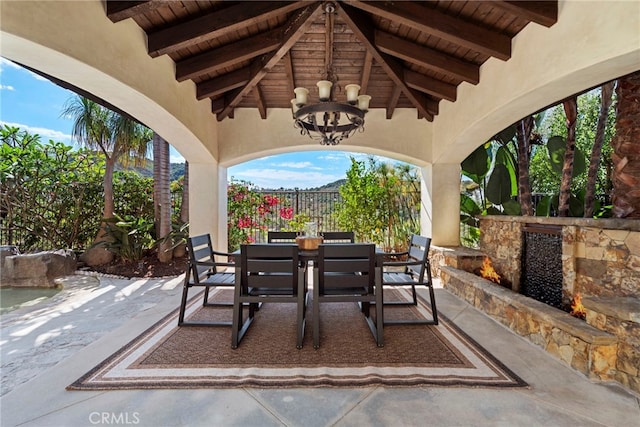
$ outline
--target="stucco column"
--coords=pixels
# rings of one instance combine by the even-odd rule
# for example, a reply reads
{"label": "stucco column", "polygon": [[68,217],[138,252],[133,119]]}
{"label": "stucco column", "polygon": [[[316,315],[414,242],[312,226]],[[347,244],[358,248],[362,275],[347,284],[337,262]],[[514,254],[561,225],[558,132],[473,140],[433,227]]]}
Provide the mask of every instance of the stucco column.
{"label": "stucco column", "polygon": [[228,248],[228,226],[227,228],[228,216],[227,211],[228,207],[227,192],[228,168],[220,165],[218,167],[218,200],[217,204],[218,208],[217,212],[218,214],[218,230],[216,234],[218,238],[217,241],[219,250],[226,252]]}
{"label": "stucco column", "polygon": [[217,249],[221,249],[218,223],[219,213],[219,188],[218,184],[219,178],[218,172],[219,168],[215,161],[204,163],[195,162],[194,159],[189,159],[189,207],[190,211],[189,230],[191,236],[208,233],[211,234],[213,246]]}
{"label": "stucco column", "polygon": [[422,179],[421,184],[421,234],[432,238],[432,244],[440,246],[459,246],[460,225],[459,221],[460,213],[460,164],[430,164],[421,168]]}

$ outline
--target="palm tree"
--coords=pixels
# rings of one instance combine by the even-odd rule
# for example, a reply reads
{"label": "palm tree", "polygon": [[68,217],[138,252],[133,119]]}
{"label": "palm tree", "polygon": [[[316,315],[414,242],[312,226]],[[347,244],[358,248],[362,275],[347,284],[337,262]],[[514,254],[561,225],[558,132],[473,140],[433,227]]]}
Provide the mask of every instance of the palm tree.
{"label": "palm tree", "polygon": [[[82,96],[75,95],[66,102],[63,108],[62,115],[72,118],[73,122],[72,135],[76,140],[89,148],[102,153],[105,157],[105,171],[103,181],[104,198],[103,219],[109,219],[114,217],[113,174],[117,160],[126,165],[130,164],[141,165],[145,162],[148,149],[148,144],[151,139],[150,130],[137,122],[114,112]],[[98,265],[112,260],[113,255],[104,248],[95,248],[94,256],[85,258],[88,265]],[[106,240],[106,222],[103,222],[95,242]]]}
{"label": "palm tree", "polygon": [[180,214],[180,220],[182,224],[189,222],[189,165],[187,161],[185,161],[184,169],[182,198]]}
{"label": "palm tree", "polygon": [[601,105],[598,118],[596,133],[591,155],[586,186],[584,217],[589,218],[593,217],[594,213],[596,183],[602,150],[605,137],[605,132],[609,111],[612,101],[612,97],[615,81],[612,81],[604,84],[601,88]]}
{"label": "palm tree", "polygon": [[529,165],[531,152],[530,141],[534,126],[535,121],[533,116],[529,116],[519,121],[516,125],[517,167],[518,191],[518,198],[520,205],[522,216],[533,216],[533,209],[529,171]]}
{"label": "palm tree", "polygon": [[567,129],[567,136],[566,147],[560,189],[558,216],[563,217],[569,216],[569,202],[571,194],[571,184],[573,172],[574,161],[576,146],[577,103],[577,95],[567,99],[563,103],[566,117]]}
{"label": "palm tree", "polygon": [[161,239],[168,236],[171,231],[171,213],[172,215],[171,203],[170,184],[169,145],[159,134],[153,133],[153,140],[154,178],[154,213],[156,225],[156,237],[160,239],[160,245],[158,249],[158,259],[162,262],[169,262],[172,258],[172,249],[173,245],[171,239]]}
{"label": "palm tree", "polygon": [[613,164],[613,216],[619,218],[640,218],[640,128],[638,124],[640,120],[640,104],[637,97],[640,92],[640,72],[636,72],[619,79],[617,89],[617,105],[616,134],[612,142],[613,152],[612,156]]}

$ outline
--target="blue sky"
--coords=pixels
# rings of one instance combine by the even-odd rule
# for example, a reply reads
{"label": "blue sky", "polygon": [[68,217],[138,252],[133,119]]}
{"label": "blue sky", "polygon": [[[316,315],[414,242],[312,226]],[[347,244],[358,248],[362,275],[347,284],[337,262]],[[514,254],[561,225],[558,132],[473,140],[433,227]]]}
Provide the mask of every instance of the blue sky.
{"label": "blue sky", "polygon": [[[73,145],[71,136],[72,120],[60,116],[64,103],[75,94],[66,90],[35,74],[3,58],[0,58],[0,123],[15,126],[41,136],[43,141],[52,140]],[[257,159],[228,169],[228,177],[247,181],[264,188],[314,188],[344,178],[350,166],[350,157],[365,158],[364,154],[319,150],[284,154]],[[171,161],[177,163],[185,161],[172,146],[171,151]]]}

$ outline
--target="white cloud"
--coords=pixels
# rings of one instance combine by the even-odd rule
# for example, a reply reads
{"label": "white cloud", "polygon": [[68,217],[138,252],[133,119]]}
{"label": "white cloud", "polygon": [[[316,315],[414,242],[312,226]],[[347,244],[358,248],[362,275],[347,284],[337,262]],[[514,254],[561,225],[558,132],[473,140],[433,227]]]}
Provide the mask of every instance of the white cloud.
{"label": "white cloud", "polygon": [[319,170],[323,169],[316,166],[312,163],[308,161],[302,161],[300,162],[284,162],[282,163],[272,164],[272,166],[285,168],[300,169],[312,169]]}
{"label": "white cloud", "polygon": [[184,157],[183,157],[180,155],[171,155],[170,158],[170,163],[184,163],[185,161]]}
{"label": "white cloud", "polygon": [[31,75],[34,78],[41,81],[49,81],[49,80],[18,65],[11,61],[7,59],[3,58],[0,57],[0,72],[2,72],[3,67],[7,66],[14,69],[25,71]]}
{"label": "white cloud", "polygon": [[6,66],[16,69],[22,69],[21,67],[13,62],[6,59],[2,57],[0,57],[0,71]]}
{"label": "white cloud", "polygon": [[17,123],[12,123],[1,121],[0,120],[0,124],[19,128],[26,131],[31,134],[37,134],[41,136],[45,141],[51,139],[57,142],[61,142],[69,144],[72,142],[72,136],[63,132],[51,129],[44,128],[38,127],[33,127],[28,125]]}
{"label": "white cloud", "polygon": [[16,89],[13,86],[9,85],[0,85],[0,90],[6,90],[13,91]]}
{"label": "white cloud", "polygon": [[245,171],[232,174],[234,179],[248,181],[262,188],[302,188],[300,189],[318,187],[344,178],[344,174],[338,175],[319,172],[310,172],[294,171],[282,169],[250,169]]}

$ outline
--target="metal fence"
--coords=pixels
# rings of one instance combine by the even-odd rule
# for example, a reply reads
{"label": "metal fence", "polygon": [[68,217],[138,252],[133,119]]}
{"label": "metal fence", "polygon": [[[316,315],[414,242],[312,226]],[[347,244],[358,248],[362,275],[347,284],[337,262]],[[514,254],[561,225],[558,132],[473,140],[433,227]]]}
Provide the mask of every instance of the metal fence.
{"label": "metal fence", "polygon": [[[253,220],[257,223],[264,221],[272,231],[278,231],[288,228],[290,221],[284,218],[291,218],[297,215],[303,215],[307,217],[309,221],[317,222],[318,227],[318,231],[340,231],[335,214],[337,206],[342,200],[339,191],[333,191],[297,190],[289,191],[271,191],[261,190],[260,193],[273,196],[279,201],[271,207],[271,212],[263,217],[256,212]],[[254,230],[252,237],[255,242],[266,242],[267,234],[267,230]],[[286,214],[282,215],[283,210],[286,210]]]}

